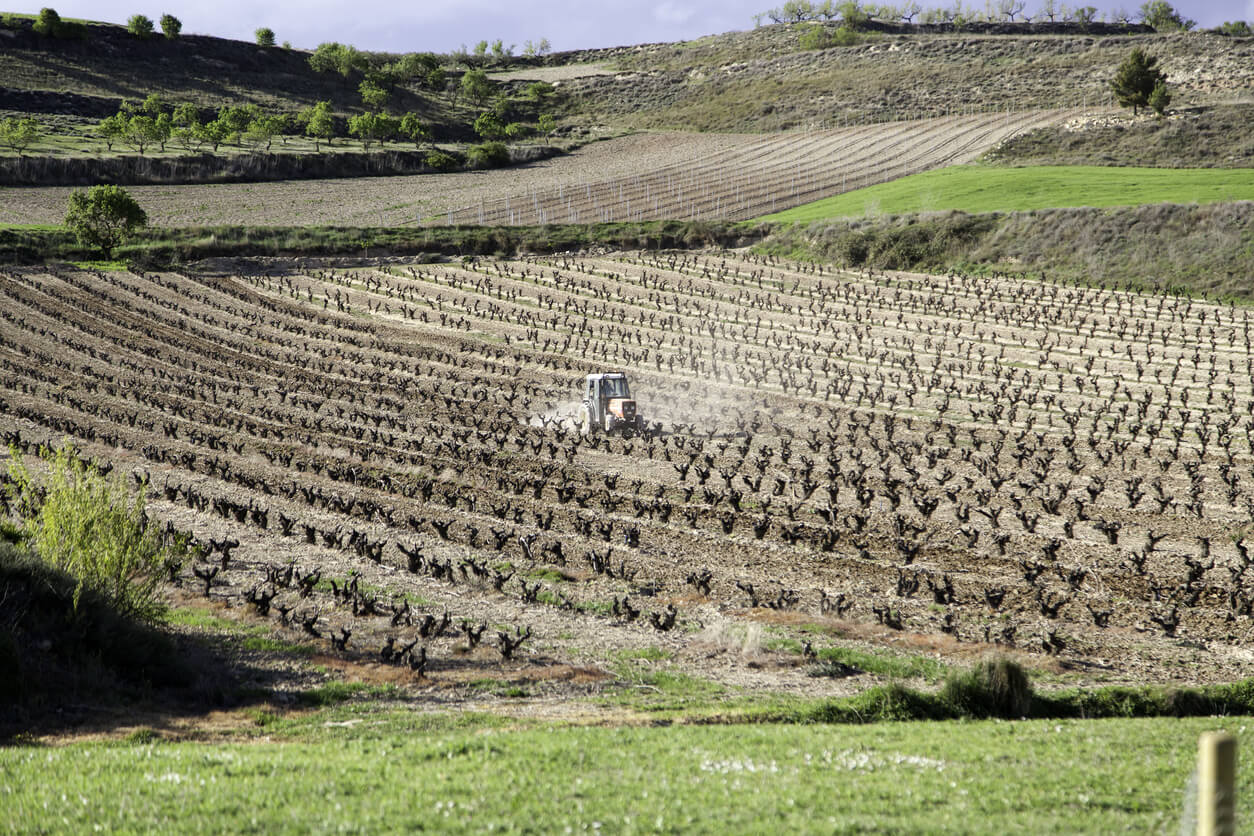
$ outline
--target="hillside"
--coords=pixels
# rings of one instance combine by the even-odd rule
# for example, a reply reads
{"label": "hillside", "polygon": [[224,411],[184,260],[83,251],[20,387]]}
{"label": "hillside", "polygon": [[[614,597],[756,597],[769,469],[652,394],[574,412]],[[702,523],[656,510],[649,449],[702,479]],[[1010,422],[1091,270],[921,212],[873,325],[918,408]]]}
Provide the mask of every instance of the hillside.
{"label": "hillside", "polygon": [[[517,91],[532,78],[553,80],[561,95],[555,104],[568,124],[601,129],[661,128],[729,132],[764,132],[807,126],[929,117],[958,111],[1049,108],[1107,101],[1110,72],[1134,45],[1160,56],[1180,106],[1230,100],[1254,86],[1254,41],[1208,34],[1099,34],[1070,28],[987,27],[985,31],[949,33],[918,30],[865,33],[856,45],[806,51],[799,42],[806,27],[781,24],[683,42],[564,52],[536,58],[515,57],[488,69],[500,74],[502,91]],[[359,112],[361,74],[315,73],[308,65],[308,53],[201,35],[137,40],[119,26],[90,23],[86,40],[58,41],[36,37],[26,26],[0,30],[5,48],[0,51],[0,110],[99,118],[113,112],[122,98],[140,99],[154,91],[171,101],[193,101],[208,108],[249,102],[290,112],[327,98],[340,113]],[[478,110],[465,101],[401,85],[394,92],[393,109],[416,112],[447,131],[464,130]],[[454,83],[464,66],[453,56],[442,58]]]}

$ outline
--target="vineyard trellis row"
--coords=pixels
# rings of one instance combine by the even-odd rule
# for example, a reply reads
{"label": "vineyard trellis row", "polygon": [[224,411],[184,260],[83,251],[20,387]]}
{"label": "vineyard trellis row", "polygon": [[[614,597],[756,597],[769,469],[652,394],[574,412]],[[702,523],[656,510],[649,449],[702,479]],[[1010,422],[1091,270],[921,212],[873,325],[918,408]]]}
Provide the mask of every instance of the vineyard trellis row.
{"label": "vineyard trellis row", "polygon": [[[648,252],[340,269],[276,267],[242,275],[104,273],[67,268],[9,269],[0,274],[0,430],[26,453],[69,436],[88,454],[149,486],[153,517],[194,536],[196,559],[169,574],[187,588],[248,607],[294,635],[331,643],[335,653],[391,653],[434,681],[555,659],[586,659],[589,636],[600,653],[661,643],[682,663],[713,665],[694,625],[727,618],[822,624],[887,643],[913,635],[954,652],[994,645],[1051,656],[1125,680],[1172,680],[1184,664],[1197,680],[1244,676],[1243,638],[1254,621],[1254,585],[1245,527],[1254,511],[1254,368],[1248,310],[1164,295],[1064,286],[1024,278],[839,271],[750,255]],[[628,370],[651,427],[637,437],[580,437],[563,418],[584,372],[610,367]],[[777,681],[804,680],[799,668],[782,666]]]}

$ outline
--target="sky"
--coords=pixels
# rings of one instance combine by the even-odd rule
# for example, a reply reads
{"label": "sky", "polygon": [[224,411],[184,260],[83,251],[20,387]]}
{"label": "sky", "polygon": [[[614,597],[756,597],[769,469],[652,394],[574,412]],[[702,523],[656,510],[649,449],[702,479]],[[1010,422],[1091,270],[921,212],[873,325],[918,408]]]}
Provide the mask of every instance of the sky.
{"label": "sky", "polygon": [[[521,52],[526,42],[547,39],[555,51],[681,40],[754,27],[754,15],[781,4],[784,0],[644,0],[609,2],[565,0],[356,0],[352,4],[336,0],[214,0],[164,0],[156,6],[149,0],[52,0],[60,16],[123,23],[134,13],[144,13],[155,22],[166,12],[182,20],[183,32],[249,40],[259,26],[274,29],[278,43],[289,42],[295,47],[311,49],[321,42],[336,41],[367,50],[398,52],[419,51],[449,52],[481,41],[501,39]],[[1172,4],[1184,15],[1206,28],[1235,18],[1254,22],[1254,0],[1200,0]],[[1140,0],[1124,3],[1107,0],[1079,0],[1062,5],[1093,5],[1104,11],[1137,10]],[[13,11],[34,13],[50,1],[20,2],[8,0],[2,5]],[[966,0],[965,7],[983,8],[984,0]],[[951,2],[918,1],[925,6],[950,6]],[[1029,13],[1039,5],[1039,0],[1027,0]]]}

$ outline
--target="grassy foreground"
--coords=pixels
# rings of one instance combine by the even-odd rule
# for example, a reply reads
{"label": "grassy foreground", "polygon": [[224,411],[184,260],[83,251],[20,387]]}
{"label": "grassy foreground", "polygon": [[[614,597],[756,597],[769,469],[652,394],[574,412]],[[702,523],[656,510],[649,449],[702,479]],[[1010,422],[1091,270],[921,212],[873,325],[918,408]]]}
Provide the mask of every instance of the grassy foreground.
{"label": "grassy foreground", "polygon": [[1026,211],[1060,207],[1113,207],[1163,203],[1198,204],[1254,199],[1254,169],[1172,169],[1084,166],[1039,166],[1008,168],[969,165],[931,171],[847,193],[760,218],[769,222],[809,222],[833,218],[954,210],[970,213]]}
{"label": "grassy foreground", "polygon": [[[342,707],[278,731],[293,740],[225,744],[133,742],[0,749],[0,789],[7,832],[89,831],[360,832],[435,830],[442,832],[832,832],[1024,833],[1175,832],[1185,814],[1199,733],[1222,728],[1237,734],[1241,749],[1252,743],[1246,717],[1221,719],[896,723],[862,726],[738,726],[639,728],[503,726],[500,720],[459,718]],[[1240,799],[1254,798],[1254,769],[1239,771]]]}

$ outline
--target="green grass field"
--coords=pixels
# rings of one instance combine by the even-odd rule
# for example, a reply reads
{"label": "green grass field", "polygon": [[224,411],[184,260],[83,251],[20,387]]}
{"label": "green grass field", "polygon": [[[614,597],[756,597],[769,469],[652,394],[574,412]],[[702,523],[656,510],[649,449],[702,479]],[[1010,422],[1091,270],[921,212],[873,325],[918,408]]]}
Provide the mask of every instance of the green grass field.
{"label": "green grass field", "polygon": [[[153,732],[141,731],[126,742],[0,748],[0,793],[6,813],[0,831],[29,832],[391,832],[820,833],[1019,833],[1176,832],[1185,813],[1199,733],[1224,727],[1237,735],[1241,749],[1253,742],[1247,718],[1068,721],[889,723],[865,726],[720,726],[652,728],[559,727],[473,715],[436,715],[345,705],[288,719],[258,713],[255,741],[225,744],[161,742]],[[1240,796],[1254,798],[1254,769],[1239,771]]]}
{"label": "green grass field", "polygon": [[1165,203],[1192,204],[1254,199],[1254,169],[1166,169],[1084,166],[1041,166],[1010,168],[970,165],[931,171],[847,193],[763,217],[757,220],[783,222],[809,222],[831,218],[952,210],[974,213],[1020,211],[1064,207],[1105,207]]}

